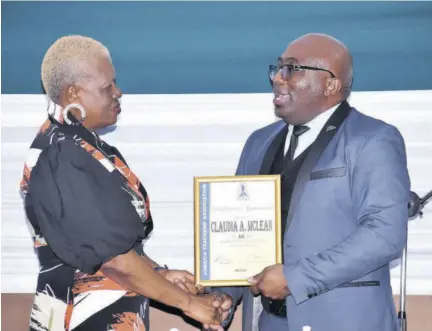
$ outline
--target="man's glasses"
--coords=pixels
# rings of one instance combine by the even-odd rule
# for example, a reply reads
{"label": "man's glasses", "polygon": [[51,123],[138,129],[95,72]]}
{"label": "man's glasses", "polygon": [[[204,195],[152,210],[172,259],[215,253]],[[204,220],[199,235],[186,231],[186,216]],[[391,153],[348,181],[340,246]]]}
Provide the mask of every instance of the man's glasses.
{"label": "man's glasses", "polygon": [[273,85],[273,82],[277,74],[280,73],[281,77],[284,81],[289,81],[293,76],[295,72],[306,70],[321,71],[322,71],[326,72],[330,74],[332,78],[336,78],[336,76],[330,71],[326,69],[315,67],[301,65],[293,64],[285,64],[281,65],[269,65],[269,77],[271,85]]}

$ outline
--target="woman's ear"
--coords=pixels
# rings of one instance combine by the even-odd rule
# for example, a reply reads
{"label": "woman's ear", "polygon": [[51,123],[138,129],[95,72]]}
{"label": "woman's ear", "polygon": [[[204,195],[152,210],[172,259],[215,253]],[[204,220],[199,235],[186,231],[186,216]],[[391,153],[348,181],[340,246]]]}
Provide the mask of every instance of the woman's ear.
{"label": "woman's ear", "polygon": [[67,88],[67,97],[68,103],[76,103],[76,102],[78,98],[77,90],[75,86],[71,86]]}

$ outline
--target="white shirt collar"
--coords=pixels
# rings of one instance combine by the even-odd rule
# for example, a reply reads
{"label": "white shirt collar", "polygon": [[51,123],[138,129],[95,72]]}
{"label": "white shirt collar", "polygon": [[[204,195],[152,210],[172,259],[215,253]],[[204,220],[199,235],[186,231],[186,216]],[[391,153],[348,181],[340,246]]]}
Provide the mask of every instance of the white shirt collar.
{"label": "white shirt collar", "polygon": [[[298,141],[298,145],[295,152],[294,159],[299,155],[315,141],[324,126],[329,119],[338,107],[339,107],[340,103],[336,105],[323,112],[307,123],[304,124],[309,127],[309,130],[301,135]],[[284,155],[285,155],[289,147],[291,135],[292,135],[292,126],[290,124],[288,134],[286,138],[285,146],[284,151]]]}
{"label": "white shirt collar", "polygon": [[323,112],[317,116],[309,122],[304,125],[307,125],[310,129],[310,131],[317,132],[317,136],[321,130],[337,108],[339,107],[340,103],[336,105]]}

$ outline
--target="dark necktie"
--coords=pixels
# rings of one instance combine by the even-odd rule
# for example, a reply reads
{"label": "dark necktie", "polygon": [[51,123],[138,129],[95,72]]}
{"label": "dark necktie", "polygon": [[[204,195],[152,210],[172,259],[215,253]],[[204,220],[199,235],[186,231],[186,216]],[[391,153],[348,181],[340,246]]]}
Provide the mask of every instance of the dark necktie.
{"label": "dark necktie", "polygon": [[290,143],[289,148],[286,154],[285,159],[287,161],[291,161],[294,159],[295,151],[298,145],[298,140],[301,135],[306,132],[310,129],[308,126],[302,125],[298,125],[293,127],[293,133],[290,138]]}

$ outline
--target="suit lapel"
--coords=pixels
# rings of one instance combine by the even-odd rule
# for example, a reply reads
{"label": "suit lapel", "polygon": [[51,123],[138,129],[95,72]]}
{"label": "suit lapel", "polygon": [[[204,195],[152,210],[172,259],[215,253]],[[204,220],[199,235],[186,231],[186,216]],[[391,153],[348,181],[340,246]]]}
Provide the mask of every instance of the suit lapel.
{"label": "suit lapel", "polygon": [[255,142],[249,146],[248,154],[247,158],[240,162],[236,175],[256,175],[260,174],[262,168],[271,167],[271,162],[270,165],[262,164],[269,162],[264,160],[267,152],[270,147],[276,138],[286,126],[286,123],[280,120],[265,128],[265,132],[261,133],[260,138],[257,138]]}
{"label": "suit lapel", "polygon": [[282,129],[278,132],[270,144],[267,150],[264,155],[259,172],[260,175],[264,175],[269,174],[272,164],[276,156],[276,154],[281,145],[284,141],[286,138],[288,131],[288,125],[285,124]]}
{"label": "suit lapel", "polygon": [[303,164],[299,172],[293,191],[288,215],[287,219],[286,230],[287,231],[290,225],[295,212],[295,208],[298,206],[306,186],[309,180],[310,174],[312,171],[318,160],[330,141],[334,136],[350,112],[351,108],[347,101],[341,102],[341,104],[332,115],[326,123],[315,141],[310,147]]}

